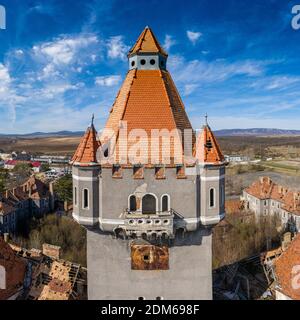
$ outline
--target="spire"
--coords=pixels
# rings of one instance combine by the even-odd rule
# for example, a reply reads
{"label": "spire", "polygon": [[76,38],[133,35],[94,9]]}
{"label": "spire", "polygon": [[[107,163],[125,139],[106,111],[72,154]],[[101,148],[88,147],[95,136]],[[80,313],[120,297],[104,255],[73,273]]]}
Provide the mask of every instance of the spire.
{"label": "spire", "polygon": [[205,125],[208,126],[208,115],[206,112],[205,117]]}
{"label": "spire", "polygon": [[147,26],[146,26],[133,47],[130,50],[128,54],[129,57],[137,53],[159,53],[164,56],[167,57],[168,55],[161,46],[155,36],[151,29]]}
{"label": "spire", "polygon": [[71,161],[71,164],[75,165],[84,166],[90,166],[97,165],[97,151],[101,144],[97,137],[97,132],[94,127],[94,114],[91,122],[91,126],[89,127],[88,128],[80,142],[78,147]]}
{"label": "spire", "polygon": [[212,164],[215,165],[220,164],[224,162],[224,157],[217,141],[212,131],[207,123],[207,114],[205,117],[206,121],[206,125],[203,127],[202,131],[198,136],[196,146],[196,157],[200,163]]}

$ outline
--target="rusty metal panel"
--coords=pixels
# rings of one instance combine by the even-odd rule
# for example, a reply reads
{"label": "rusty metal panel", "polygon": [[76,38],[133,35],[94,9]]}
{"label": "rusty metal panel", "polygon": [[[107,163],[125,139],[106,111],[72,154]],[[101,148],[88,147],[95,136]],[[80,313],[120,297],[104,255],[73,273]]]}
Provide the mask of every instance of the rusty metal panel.
{"label": "rusty metal panel", "polygon": [[159,246],[144,244],[131,244],[131,270],[169,270],[169,248],[166,246]]}

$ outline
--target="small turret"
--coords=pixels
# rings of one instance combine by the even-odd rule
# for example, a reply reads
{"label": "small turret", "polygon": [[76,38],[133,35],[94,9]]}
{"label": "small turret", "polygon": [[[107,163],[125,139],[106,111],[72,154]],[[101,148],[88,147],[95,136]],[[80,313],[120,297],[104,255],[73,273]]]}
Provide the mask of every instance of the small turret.
{"label": "small turret", "polygon": [[143,31],[135,44],[130,50],[128,55],[129,61],[129,69],[148,70],[157,70],[161,69],[165,70],[166,68],[167,59],[168,55],[160,45],[158,41],[150,28],[147,26]]}
{"label": "small turret", "polygon": [[97,132],[93,124],[94,116],[93,116],[91,125],[87,130],[80,143],[71,161],[73,167],[72,171],[73,175],[73,216],[76,221],[86,226],[93,226],[97,224],[99,219],[99,203],[97,195],[99,194],[99,178],[101,171],[101,167],[97,160],[97,150],[102,146],[97,136]]}
{"label": "small turret", "polygon": [[195,149],[199,177],[200,189],[200,221],[202,225],[209,226],[214,225],[224,218],[225,214],[225,159],[218,143],[212,131],[207,122],[207,115],[206,117],[206,122],[202,129],[202,130],[197,139],[196,150]]}

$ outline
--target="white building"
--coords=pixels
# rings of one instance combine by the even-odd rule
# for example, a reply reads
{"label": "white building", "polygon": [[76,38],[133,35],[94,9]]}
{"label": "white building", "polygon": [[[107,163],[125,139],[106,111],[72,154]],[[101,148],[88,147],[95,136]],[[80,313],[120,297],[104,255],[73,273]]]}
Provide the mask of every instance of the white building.
{"label": "white building", "polygon": [[292,229],[290,230],[299,232],[300,228],[300,191],[296,192],[275,183],[268,177],[260,177],[260,179],[255,182],[243,191],[242,201],[245,201],[245,207],[253,212],[257,215],[277,215],[281,220],[283,226],[289,225]]}

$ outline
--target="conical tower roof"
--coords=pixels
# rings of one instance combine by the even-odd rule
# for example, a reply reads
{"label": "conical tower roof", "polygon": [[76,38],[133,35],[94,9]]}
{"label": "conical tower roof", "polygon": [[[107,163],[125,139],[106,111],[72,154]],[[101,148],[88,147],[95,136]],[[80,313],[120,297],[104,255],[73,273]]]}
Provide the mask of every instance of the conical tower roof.
{"label": "conical tower roof", "polygon": [[225,159],[223,154],[217,141],[210,127],[206,124],[203,128],[201,132],[198,136],[197,138],[196,149],[195,155],[199,162],[202,163],[217,165],[223,163]]}
{"label": "conical tower roof", "polygon": [[84,166],[92,166],[98,164],[97,159],[97,151],[101,144],[97,136],[97,132],[94,127],[93,122],[92,122],[91,126],[87,129],[83,137],[80,142],[78,147],[71,161],[71,164],[75,165]]}
{"label": "conical tower roof", "polygon": [[161,46],[155,36],[151,29],[147,26],[143,31],[139,37],[135,44],[130,50],[128,56],[130,56],[137,53],[159,53],[165,56],[167,56],[168,55]]}

